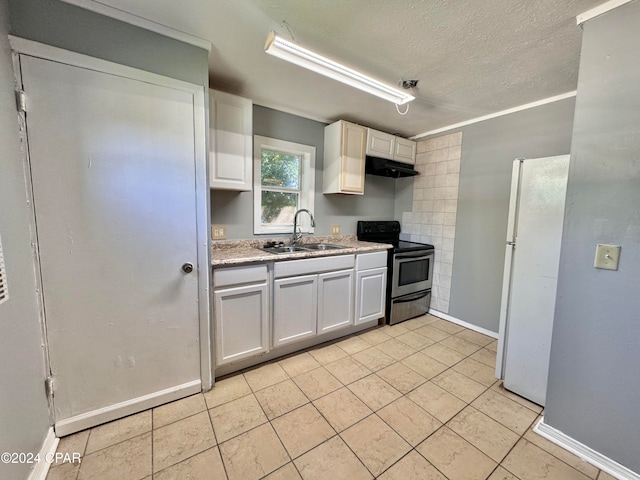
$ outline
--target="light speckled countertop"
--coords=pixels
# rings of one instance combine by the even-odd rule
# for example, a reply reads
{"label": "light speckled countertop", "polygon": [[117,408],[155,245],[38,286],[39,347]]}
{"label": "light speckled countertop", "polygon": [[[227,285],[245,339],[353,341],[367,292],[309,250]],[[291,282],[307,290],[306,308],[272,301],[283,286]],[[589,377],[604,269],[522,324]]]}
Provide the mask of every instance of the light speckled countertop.
{"label": "light speckled countertop", "polygon": [[329,243],[347,247],[342,249],[299,252],[277,254],[266,252],[259,248],[269,241],[284,241],[287,246],[290,242],[288,237],[243,240],[220,240],[212,241],[212,267],[219,267],[271,261],[277,261],[359,253],[386,250],[392,245],[378,243],[358,241],[355,235],[345,235],[343,236],[305,236],[298,245],[302,246],[306,243]]}

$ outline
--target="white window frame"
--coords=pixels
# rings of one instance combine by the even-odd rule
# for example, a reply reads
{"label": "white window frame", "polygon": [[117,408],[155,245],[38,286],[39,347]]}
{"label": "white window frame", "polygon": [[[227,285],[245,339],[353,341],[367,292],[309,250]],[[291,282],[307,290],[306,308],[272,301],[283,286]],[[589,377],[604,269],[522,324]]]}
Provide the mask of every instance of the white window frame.
{"label": "white window frame", "polygon": [[[262,136],[254,135],[254,157],[253,180],[254,214],[254,234],[275,234],[284,233],[291,234],[293,230],[293,224],[268,225],[262,224],[261,217],[261,198],[262,194],[261,175],[261,169],[262,149],[274,150],[301,156],[300,183],[299,208],[305,208],[312,212],[314,207],[315,179],[315,161],[316,151],[315,147]],[[310,224],[309,215],[302,215],[298,217],[300,221],[299,227],[303,233],[313,233],[314,229]]]}

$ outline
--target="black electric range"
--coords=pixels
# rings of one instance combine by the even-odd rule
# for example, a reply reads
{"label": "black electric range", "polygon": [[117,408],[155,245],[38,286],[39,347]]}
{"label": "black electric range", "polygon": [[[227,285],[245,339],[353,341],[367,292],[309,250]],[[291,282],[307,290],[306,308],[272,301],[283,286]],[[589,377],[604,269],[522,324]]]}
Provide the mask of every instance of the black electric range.
{"label": "black electric range", "polygon": [[401,227],[399,221],[357,221],[357,240],[392,244],[393,248],[389,250],[387,266],[386,313],[386,321],[391,325],[427,313],[430,305],[434,258],[434,249],[432,245],[400,240]]}

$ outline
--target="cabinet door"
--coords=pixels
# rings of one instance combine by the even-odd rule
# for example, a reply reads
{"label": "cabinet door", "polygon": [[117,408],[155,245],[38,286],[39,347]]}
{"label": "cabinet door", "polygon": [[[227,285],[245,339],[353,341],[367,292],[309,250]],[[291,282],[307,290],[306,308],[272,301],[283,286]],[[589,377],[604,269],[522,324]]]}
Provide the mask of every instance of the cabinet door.
{"label": "cabinet door", "polygon": [[366,128],[346,122],[343,122],[342,133],[340,181],[340,190],[346,193],[364,193],[365,163]]}
{"label": "cabinet door", "polygon": [[390,134],[371,129],[369,128],[367,132],[367,143],[366,154],[382,158],[393,159],[394,157],[395,139],[396,137]]}
{"label": "cabinet door", "polygon": [[211,143],[210,188],[215,189],[243,191],[252,191],[252,102],[247,99],[210,89],[210,139]]}
{"label": "cabinet door", "polygon": [[395,147],[393,159],[397,161],[409,164],[415,164],[416,146],[416,142],[400,137],[395,137]]}
{"label": "cabinet door", "polygon": [[267,296],[268,292],[267,283],[263,284],[230,288],[214,291],[216,350],[216,365],[219,366],[237,360],[268,351],[268,319]]}
{"label": "cabinet door", "polygon": [[386,288],[386,283],[387,267],[367,270],[356,272],[356,295],[355,324],[357,324],[371,320],[378,319],[384,316],[385,312]]}
{"label": "cabinet door", "polygon": [[318,335],[331,330],[345,327],[353,324],[353,269],[321,274],[318,277]]}
{"label": "cabinet door", "polygon": [[280,346],[316,335],[317,329],[317,289],[318,275],[307,275],[274,280],[273,347]]}

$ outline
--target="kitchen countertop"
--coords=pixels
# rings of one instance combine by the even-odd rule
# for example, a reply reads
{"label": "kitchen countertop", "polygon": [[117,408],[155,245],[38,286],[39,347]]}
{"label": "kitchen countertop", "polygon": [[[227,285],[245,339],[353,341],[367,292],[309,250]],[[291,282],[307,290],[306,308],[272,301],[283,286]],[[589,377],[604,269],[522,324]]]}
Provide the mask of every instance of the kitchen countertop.
{"label": "kitchen countertop", "polygon": [[254,263],[319,257],[387,250],[392,246],[388,244],[358,241],[355,235],[345,235],[343,236],[305,236],[298,245],[303,246],[307,243],[327,243],[339,245],[346,247],[341,249],[298,252],[275,254],[264,251],[259,248],[269,241],[284,241],[287,246],[290,242],[288,237],[243,240],[212,240],[212,266],[217,267],[248,264]]}

